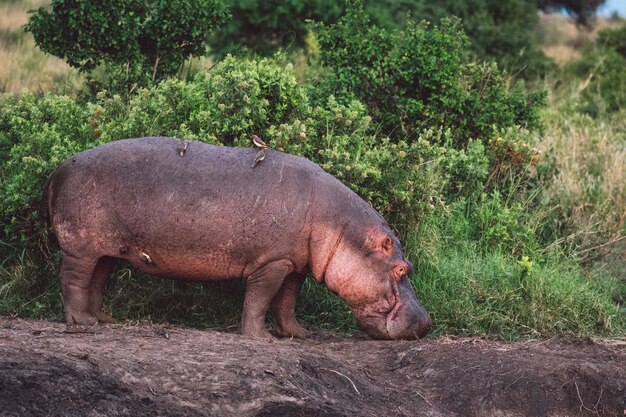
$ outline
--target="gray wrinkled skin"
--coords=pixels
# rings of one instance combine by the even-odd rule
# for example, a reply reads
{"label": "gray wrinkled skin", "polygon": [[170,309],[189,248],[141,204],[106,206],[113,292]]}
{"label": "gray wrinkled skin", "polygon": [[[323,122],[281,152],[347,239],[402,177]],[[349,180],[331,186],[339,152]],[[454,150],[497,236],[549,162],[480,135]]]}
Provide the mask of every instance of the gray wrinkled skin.
{"label": "gray wrinkled skin", "polygon": [[141,138],[113,142],[75,155],[64,162],[51,176],[44,192],[43,210],[62,250],[61,280],[63,300],[68,324],[89,325],[112,320],[102,310],[102,290],[116,258],[125,260],[143,271],[166,278],[202,281],[245,278],[247,283],[241,327],[243,334],[256,337],[271,337],[263,324],[267,310],[271,311],[279,336],[306,337],[306,331],[297,323],[294,311],[296,299],[307,273],[344,299],[351,307],[361,328],[374,338],[393,339],[413,339],[425,336],[431,325],[430,317],[419,304],[409,281],[412,266],[403,256],[399,242],[376,211],[339,181],[306,159],[268,150],[263,160],[253,167],[257,149],[227,148],[186,141],[181,152],[181,140],[166,138]]}

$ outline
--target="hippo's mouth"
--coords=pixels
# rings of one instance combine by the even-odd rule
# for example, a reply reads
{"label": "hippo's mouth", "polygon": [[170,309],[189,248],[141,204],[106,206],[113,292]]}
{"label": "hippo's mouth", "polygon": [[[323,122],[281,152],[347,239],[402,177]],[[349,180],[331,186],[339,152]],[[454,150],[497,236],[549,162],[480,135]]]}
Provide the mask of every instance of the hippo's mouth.
{"label": "hippo's mouth", "polygon": [[382,310],[376,309],[366,309],[359,311],[354,311],[357,321],[358,327],[365,332],[372,338],[379,339],[390,340],[394,338],[389,328],[393,329],[393,323],[399,313],[401,301],[397,298],[391,308]]}
{"label": "hippo's mouth", "polygon": [[432,322],[430,317],[426,311],[419,303],[410,283],[409,279],[406,275],[393,288],[393,295],[385,299],[381,299],[377,302],[364,306],[353,308],[359,328],[375,339],[395,340],[399,339],[414,340],[424,337],[430,329]]}
{"label": "hippo's mouth", "polygon": [[373,310],[367,311],[357,311],[353,309],[356,318],[357,326],[371,337],[375,339],[383,339],[388,340],[392,338],[388,331],[387,326],[387,322],[389,314],[393,309],[387,312],[382,312]]}
{"label": "hippo's mouth", "polygon": [[405,301],[401,297],[397,297],[391,309],[383,311],[372,309],[360,312],[355,314],[359,328],[375,339],[394,340],[400,339],[413,340],[424,337],[429,331],[431,324],[431,320],[428,314],[416,301],[411,303],[412,300]]}
{"label": "hippo's mouth", "polygon": [[393,308],[386,316],[386,320],[385,325],[387,333],[390,333],[390,328],[393,328],[393,323],[397,318],[400,311],[402,304],[402,302],[398,297]]}
{"label": "hippo's mouth", "polygon": [[387,316],[385,326],[385,331],[388,335],[390,339],[400,339],[413,340],[425,337],[429,331],[432,323],[431,319],[427,312],[417,303],[414,304],[410,302],[406,303],[401,299],[398,300],[391,312]]}

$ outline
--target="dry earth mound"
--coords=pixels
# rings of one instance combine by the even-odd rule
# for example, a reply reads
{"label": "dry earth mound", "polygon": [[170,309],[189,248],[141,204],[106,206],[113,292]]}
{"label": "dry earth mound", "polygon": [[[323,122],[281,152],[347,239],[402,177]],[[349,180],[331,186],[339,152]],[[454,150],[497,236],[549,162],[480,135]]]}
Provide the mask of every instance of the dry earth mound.
{"label": "dry earth mound", "polygon": [[248,339],[236,334],[166,327],[148,324],[130,325],[124,324],[101,327],[94,333],[66,333],[64,324],[0,317],[0,416],[425,416],[622,416],[626,411],[626,341],[606,341],[559,338],[545,341],[509,343],[500,341],[466,338],[417,341],[374,341],[359,337],[349,338],[323,333],[305,341],[287,340],[263,341]]}

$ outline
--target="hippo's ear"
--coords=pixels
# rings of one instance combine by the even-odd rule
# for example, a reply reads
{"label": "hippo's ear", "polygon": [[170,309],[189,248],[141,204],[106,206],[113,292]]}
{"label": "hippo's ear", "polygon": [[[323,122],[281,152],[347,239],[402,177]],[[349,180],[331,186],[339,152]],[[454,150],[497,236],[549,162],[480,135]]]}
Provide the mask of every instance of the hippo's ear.
{"label": "hippo's ear", "polygon": [[385,234],[371,234],[366,238],[365,245],[366,247],[373,251],[376,251],[382,253],[387,256],[391,256],[393,252],[393,241],[389,235]]}

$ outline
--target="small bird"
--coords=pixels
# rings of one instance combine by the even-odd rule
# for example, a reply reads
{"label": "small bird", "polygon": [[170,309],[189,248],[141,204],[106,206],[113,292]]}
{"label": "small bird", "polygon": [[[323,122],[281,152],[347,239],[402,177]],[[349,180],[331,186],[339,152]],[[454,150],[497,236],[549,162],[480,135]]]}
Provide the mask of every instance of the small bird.
{"label": "small bird", "polygon": [[250,138],[256,147],[266,149],[270,148],[269,147],[263,140],[256,135],[253,134]]}
{"label": "small bird", "polygon": [[180,156],[183,157],[187,149],[187,141],[183,139],[181,139],[179,143],[178,149],[179,153]]}
{"label": "small bird", "polygon": [[266,153],[269,148],[269,146],[260,138],[256,135],[252,135],[250,138],[255,146],[258,148],[260,148],[255,157],[254,164],[253,162],[252,168],[254,168],[259,162],[263,161],[266,155]]}
{"label": "small bird", "polygon": [[270,149],[268,148],[261,148],[257,153],[255,157],[254,164],[253,162],[252,168],[254,168],[259,162],[263,161],[266,155],[267,149]]}

